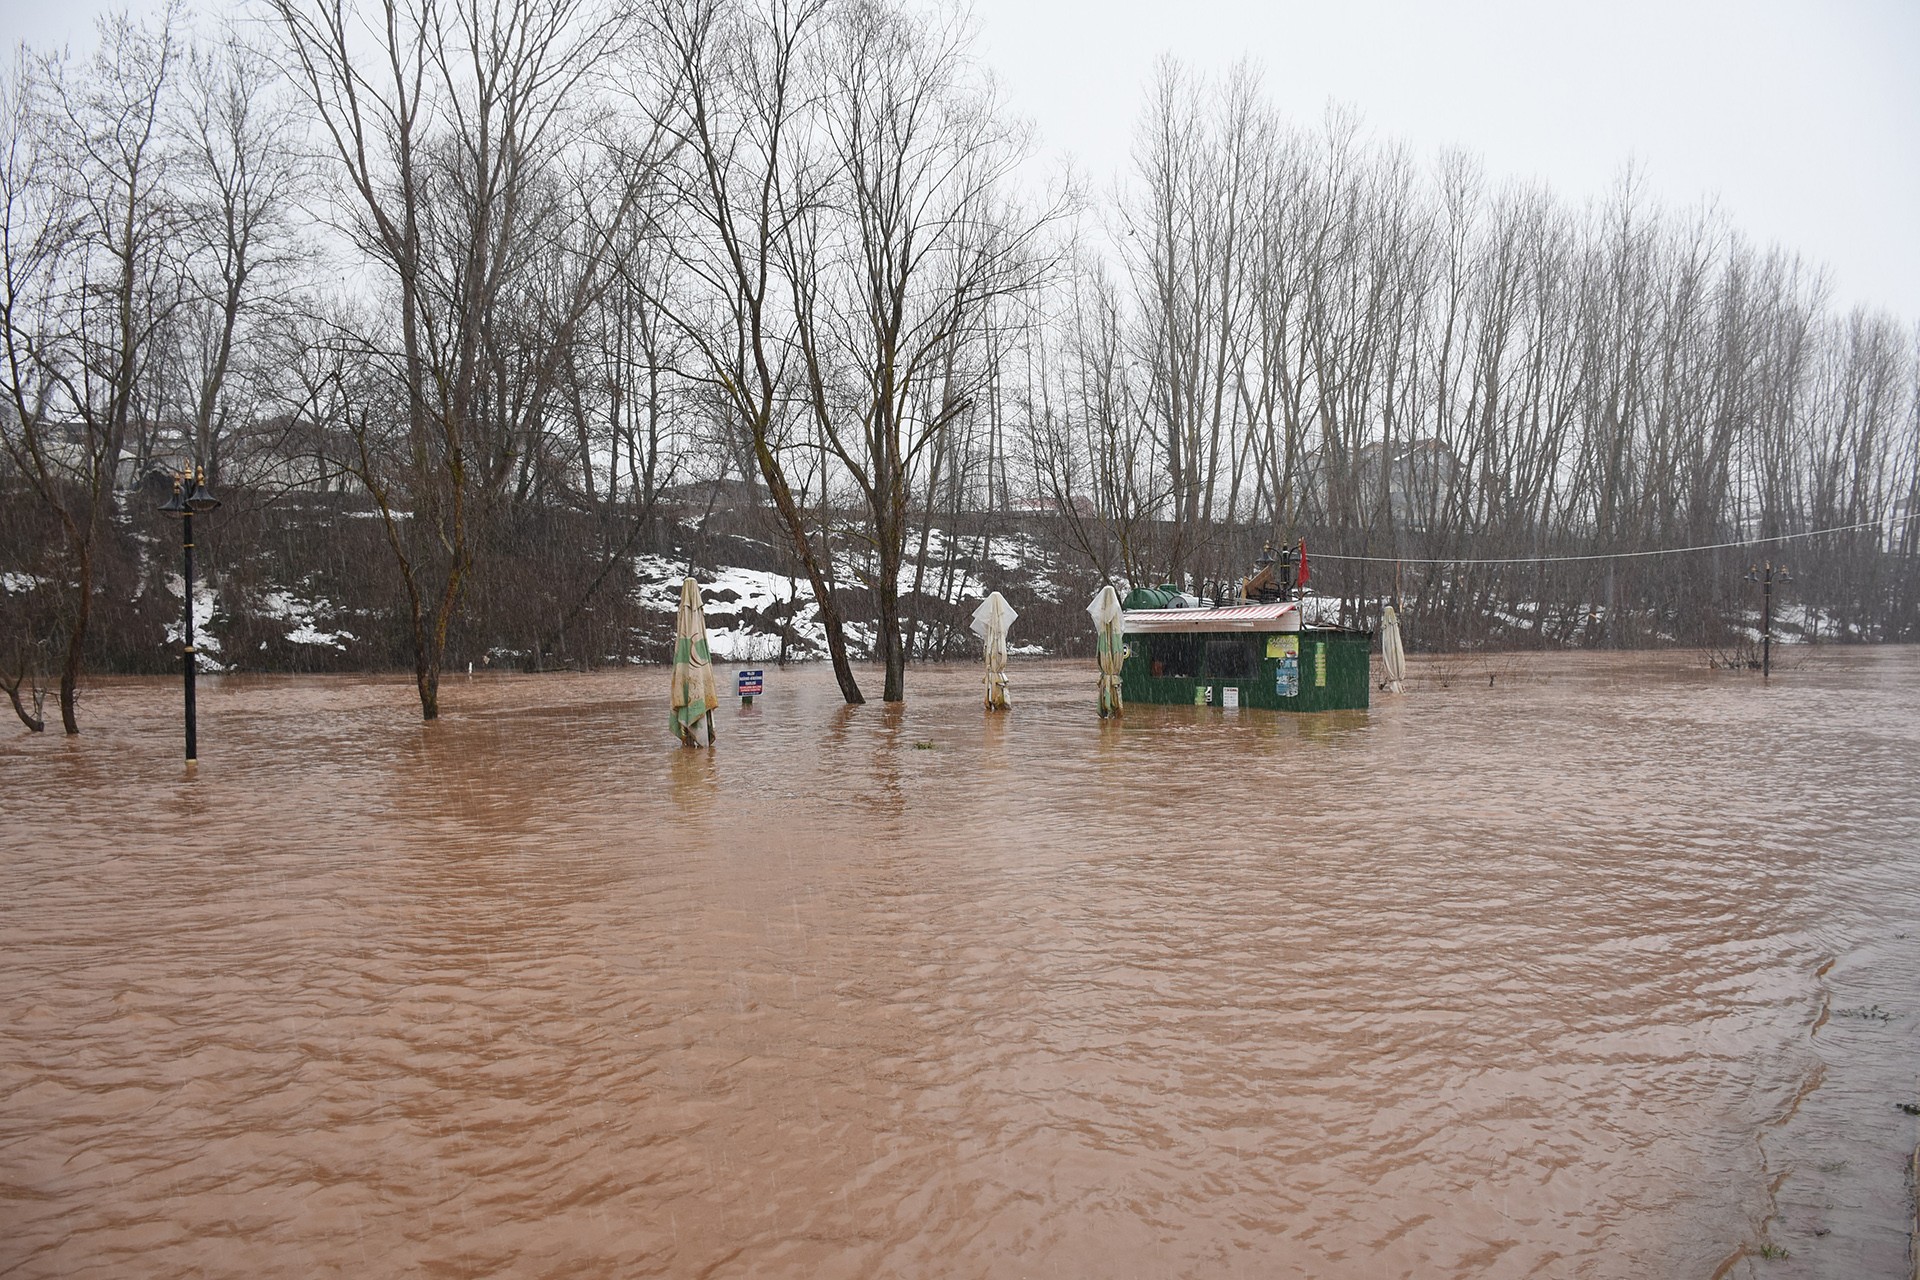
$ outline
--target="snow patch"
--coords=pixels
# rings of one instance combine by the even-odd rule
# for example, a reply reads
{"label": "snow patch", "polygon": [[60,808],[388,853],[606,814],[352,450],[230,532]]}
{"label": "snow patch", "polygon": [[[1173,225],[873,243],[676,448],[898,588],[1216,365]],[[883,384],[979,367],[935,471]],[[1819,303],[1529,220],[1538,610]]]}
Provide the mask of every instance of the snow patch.
{"label": "snow patch", "polygon": [[743,629],[710,629],[708,633],[709,650],[713,660],[724,662],[761,662],[777,660],[779,653],[779,641],[777,637]]}
{"label": "snow patch", "polygon": [[[216,657],[221,651],[219,639],[210,633],[209,628],[215,611],[216,597],[211,587],[205,583],[196,583],[192,605],[194,644],[200,659],[199,667],[212,673],[230,669]],[[184,643],[184,621],[177,617],[166,626],[166,640],[171,646]],[[170,574],[167,581],[168,590],[176,599],[184,596],[184,580],[182,574]]]}
{"label": "snow patch", "polygon": [[[710,651],[720,661],[763,661],[779,658],[780,636],[770,628],[783,624],[792,632],[788,653],[827,652],[827,642],[810,581],[781,574],[737,567],[723,567],[711,573],[692,575],[700,586],[707,619]],[[684,563],[656,555],[642,555],[634,558],[635,573],[642,580],[634,593],[640,607],[660,613],[677,613],[681,580],[687,576]],[[760,615],[749,621],[748,613]]]}
{"label": "snow patch", "polygon": [[303,601],[284,591],[268,592],[261,602],[260,609],[262,614],[295,624],[285,637],[290,643],[325,646],[341,650],[345,650],[345,641],[355,639],[354,633],[343,630],[325,633],[315,626],[316,615],[322,610],[330,607],[330,602],[325,600]]}
{"label": "snow patch", "polygon": [[926,569],[923,574],[911,563],[903,564],[898,576],[897,591],[902,599],[914,592],[918,576],[920,594],[952,604],[984,598],[988,591],[982,582],[957,564],[947,568],[936,562],[930,554]]}
{"label": "snow patch", "polygon": [[[732,566],[692,572],[701,589],[708,623],[708,641],[715,660],[754,662],[778,658],[781,629],[789,633],[789,652],[827,653],[826,637],[810,582],[805,578]],[[1035,537],[1025,534],[955,536],[936,527],[926,534],[924,572],[915,568],[921,548],[917,538],[909,543],[896,585],[903,599],[913,591],[917,574],[921,574],[920,595],[959,607],[984,598],[993,587],[981,575],[990,568],[1003,587],[1021,586],[1043,600],[1059,604],[1065,593],[1052,575],[1059,570],[1054,558]],[[635,603],[651,613],[676,613],[681,580],[688,575],[687,561],[654,554],[634,555]],[[874,556],[855,538],[835,540],[835,572],[845,583],[871,583]],[[856,657],[870,658],[877,650],[878,627],[871,620],[844,623],[847,644]],[[1009,652],[1036,657],[1047,652],[1042,645],[1025,645]]]}
{"label": "snow patch", "polygon": [[1309,595],[1296,600],[1303,625],[1320,626],[1338,625],[1340,616],[1340,600],[1330,597]]}

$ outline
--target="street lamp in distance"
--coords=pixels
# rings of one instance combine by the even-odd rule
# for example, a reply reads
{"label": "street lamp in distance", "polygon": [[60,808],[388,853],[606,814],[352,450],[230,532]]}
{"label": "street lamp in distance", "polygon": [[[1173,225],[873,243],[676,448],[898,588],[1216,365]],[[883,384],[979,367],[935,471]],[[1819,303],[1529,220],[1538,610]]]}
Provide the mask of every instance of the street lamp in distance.
{"label": "street lamp in distance", "polygon": [[1743,580],[1761,583],[1763,591],[1762,666],[1763,679],[1770,677],[1771,602],[1775,583],[1787,584],[1793,581],[1785,564],[1776,566],[1769,561],[1762,565],[1752,565]]}
{"label": "street lamp in distance", "polygon": [[194,564],[193,515],[208,515],[222,505],[205,484],[204,472],[197,467],[191,467],[175,476],[172,494],[168,502],[159,508],[161,514],[181,521],[184,570],[184,640],[183,644],[185,747],[185,760],[190,765],[197,763],[197,740],[195,678],[197,663],[194,626]]}

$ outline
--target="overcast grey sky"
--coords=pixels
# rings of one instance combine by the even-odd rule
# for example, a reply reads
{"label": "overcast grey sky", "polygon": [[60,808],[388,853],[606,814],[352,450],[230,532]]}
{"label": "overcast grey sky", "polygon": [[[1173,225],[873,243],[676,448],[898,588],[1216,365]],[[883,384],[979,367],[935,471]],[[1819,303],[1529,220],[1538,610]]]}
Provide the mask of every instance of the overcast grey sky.
{"label": "overcast grey sky", "polygon": [[1185,5],[1126,0],[974,0],[983,60],[993,67],[1012,106],[1036,124],[1043,149],[1072,153],[1099,190],[1128,159],[1131,134],[1156,57],[1168,51],[1195,70],[1221,72],[1246,55],[1262,68],[1269,99],[1298,122],[1317,123],[1331,99],[1357,108],[1375,135],[1407,141],[1423,159],[1455,146],[1482,154],[1491,179],[1542,179],[1563,196],[1579,203],[1608,189],[1629,159],[1641,164],[1650,190],[1668,205],[1690,206],[1715,198],[1730,222],[1758,242],[1779,242],[1831,267],[1836,302],[1865,302],[1920,320],[1920,0],[1625,0],[1579,5],[1543,0],[1487,0],[1453,4],[1398,0],[1201,0]]}
{"label": "overcast grey sky", "polygon": [[[1642,164],[1650,190],[1670,206],[1716,199],[1730,222],[1757,241],[1782,243],[1831,268],[1837,302],[1865,302],[1920,320],[1920,0],[1616,0],[1600,5],[1517,0],[1435,3],[1418,0],[974,0],[982,60],[996,70],[1011,106],[1035,125],[1043,155],[1071,155],[1101,191],[1127,162],[1131,133],[1156,56],[1168,51],[1196,70],[1219,72],[1248,55],[1262,68],[1270,100],[1300,122],[1317,122],[1330,99],[1355,107],[1376,135],[1407,141],[1423,159],[1450,145],[1481,153],[1491,178],[1541,179],[1576,203],[1604,191],[1630,159]],[[85,44],[104,0],[0,0],[5,39]]]}

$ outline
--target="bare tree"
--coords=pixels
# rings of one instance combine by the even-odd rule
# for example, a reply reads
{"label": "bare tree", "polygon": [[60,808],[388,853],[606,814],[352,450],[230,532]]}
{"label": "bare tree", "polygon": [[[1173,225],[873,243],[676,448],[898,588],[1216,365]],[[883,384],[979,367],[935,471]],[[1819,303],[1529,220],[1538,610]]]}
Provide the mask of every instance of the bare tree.
{"label": "bare tree", "polygon": [[57,577],[66,589],[59,694],[63,727],[69,735],[79,732],[76,703],[95,602],[107,519],[131,432],[150,429],[135,407],[155,335],[180,305],[183,271],[178,210],[168,189],[164,121],[181,51],[181,9],[172,4],[147,27],[117,16],[101,20],[99,49],[85,68],[22,54],[4,94],[6,226],[0,256],[4,256],[8,418],[3,442],[18,475],[55,518],[62,546]]}
{"label": "bare tree", "polygon": [[182,351],[191,453],[215,485],[224,483],[228,453],[235,436],[253,428],[262,398],[234,396],[235,374],[253,372],[245,355],[238,352],[251,326],[286,315],[288,297],[311,256],[299,247],[295,216],[308,176],[298,154],[300,136],[296,113],[282,93],[279,73],[263,52],[229,31],[221,40],[189,51],[174,127],[179,136],[178,187],[191,256],[189,292],[174,321]]}
{"label": "bare tree", "polygon": [[1048,266],[1035,244],[1045,219],[1023,219],[1002,191],[1021,154],[1018,141],[997,122],[992,101],[970,77],[963,28],[953,17],[934,22],[869,2],[847,6],[828,52],[829,77],[826,116],[834,181],[827,200],[816,202],[787,225],[788,271],[807,390],[816,428],[862,494],[867,510],[885,701],[903,701],[906,653],[899,595],[912,496],[952,425],[972,407],[988,374],[984,345],[995,302],[1035,288]]}
{"label": "bare tree", "polygon": [[661,127],[675,142],[675,277],[653,300],[697,354],[695,375],[715,388],[750,453],[809,581],[842,697],[851,705],[865,702],[850,665],[844,621],[834,586],[825,510],[816,526],[791,478],[789,455],[799,444],[792,435],[805,403],[797,363],[800,345],[785,272],[810,273],[814,265],[800,257],[805,245],[790,234],[821,200],[828,173],[815,144],[822,89],[819,51],[830,7],[820,0],[723,3],[718,0],[654,0],[647,11],[647,34],[657,54],[655,102]]}
{"label": "bare tree", "polygon": [[[609,280],[606,261],[624,212],[586,229],[573,246],[570,273],[531,315],[507,311],[509,290],[535,272],[537,251],[559,234],[562,156],[584,138],[594,79],[622,38],[623,23],[578,0],[379,0],[360,7],[343,0],[272,0],[290,69],[313,111],[355,215],[345,228],[392,293],[398,333],[367,336],[396,387],[404,431],[360,437],[392,446],[363,454],[364,480],[380,501],[390,548],[405,586],[422,718],[437,718],[439,677],[451,625],[475,559],[478,509],[513,479],[556,381],[569,335]],[[504,388],[497,379],[501,341],[524,355]],[[623,211],[639,200],[647,166],[637,166],[616,203]],[[502,327],[531,323],[533,331],[508,338]]]}

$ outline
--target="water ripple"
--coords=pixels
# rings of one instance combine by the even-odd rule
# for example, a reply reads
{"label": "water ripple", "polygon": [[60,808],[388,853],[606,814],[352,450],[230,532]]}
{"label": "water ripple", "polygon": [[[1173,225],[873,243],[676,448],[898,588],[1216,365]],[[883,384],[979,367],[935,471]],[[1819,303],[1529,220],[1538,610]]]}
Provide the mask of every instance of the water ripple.
{"label": "water ripple", "polygon": [[1014,713],[983,720],[971,669],[915,671],[907,707],[840,707],[825,670],[777,671],[754,708],[725,710],[717,752],[680,752],[668,738],[660,672],[451,681],[442,722],[414,724],[404,680],[218,678],[205,693],[201,776],[180,777],[170,682],[103,681],[84,738],[1,741],[0,1274],[594,1276],[1706,1276],[1753,1266],[1763,1242],[1790,1252],[1767,1276],[1896,1275],[1912,1219],[1900,1162],[1910,1150],[1920,1014],[1920,653],[1853,650],[1765,686],[1672,657],[1541,657],[1500,690],[1425,687],[1366,713],[1303,717],[1145,706],[1102,724],[1078,664],[1017,665]]}

